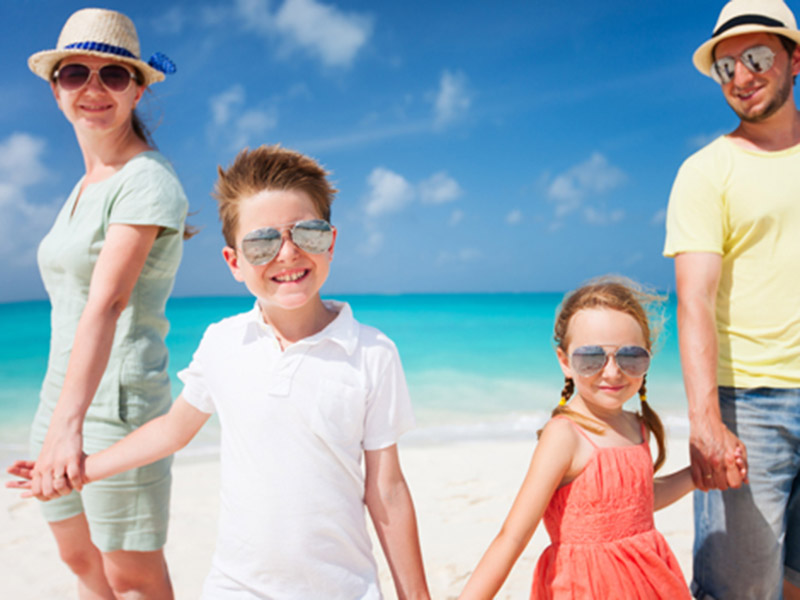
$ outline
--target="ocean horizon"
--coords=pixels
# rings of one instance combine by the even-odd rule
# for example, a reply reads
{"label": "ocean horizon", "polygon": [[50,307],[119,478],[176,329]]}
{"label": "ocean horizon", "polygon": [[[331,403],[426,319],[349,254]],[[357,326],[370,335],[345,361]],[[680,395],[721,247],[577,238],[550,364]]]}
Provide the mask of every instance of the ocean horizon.
{"label": "ocean horizon", "polygon": [[[404,437],[404,443],[425,443],[464,439],[508,437],[533,437],[557,404],[563,383],[552,340],[553,320],[563,293],[535,293],[354,295],[336,295],[333,299],[349,302],[357,320],[381,330],[396,342],[405,371],[419,427]],[[0,303],[0,462],[26,456],[28,429],[38,404],[39,388],[46,369],[50,332],[48,300]],[[166,342],[170,353],[169,370],[174,398],[180,393],[181,385],[175,374],[187,365],[207,326],[223,318],[252,309],[254,301],[251,296],[218,296],[210,297],[172,297],[165,310],[171,326]],[[675,314],[675,297],[668,297],[663,306],[664,321],[648,378],[648,398],[672,433],[687,432],[686,401],[681,377]],[[216,421],[212,419],[189,450],[200,453],[215,451],[218,434]]]}

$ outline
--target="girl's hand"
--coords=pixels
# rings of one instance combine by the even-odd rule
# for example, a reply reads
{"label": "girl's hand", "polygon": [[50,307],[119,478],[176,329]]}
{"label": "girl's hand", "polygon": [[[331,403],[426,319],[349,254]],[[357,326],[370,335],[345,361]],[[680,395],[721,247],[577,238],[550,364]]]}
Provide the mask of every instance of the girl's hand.
{"label": "girl's hand", "polygon": [[737,448],[734,453],[734,457],[735,463],[740,473],[743,483],[749,483],[748,475],[747,470],[747,464],[742,452],[741,448]]}

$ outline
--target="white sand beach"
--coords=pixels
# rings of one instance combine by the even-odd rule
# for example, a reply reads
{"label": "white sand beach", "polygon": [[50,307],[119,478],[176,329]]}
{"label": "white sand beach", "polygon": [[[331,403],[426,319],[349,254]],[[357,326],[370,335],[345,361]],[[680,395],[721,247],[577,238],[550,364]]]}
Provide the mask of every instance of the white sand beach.
{"label": "white sand beach", "polygon": [[[421,542],[432,597],[438,599],[456,598],[475,565],[502,523],[526,471],[534,445],[533,440],[466,441],[434,444],[401,445],[401,461],[414,498],[419,522]],[[166,552],[178,600],[198,598],[209,565],[215,542],[218,501],[219,462],[214,458],[200,458],[179,454],[175,461],[171,527]],[[34,501],[21,500],[17,491],[3,489],[0,493],[2,510],[0,514],[0,598],[20,600],[62,599],[77,599],[73,576],[58,559],[56,547]],[[691,574],[692,514],[691,496],[656,514],[657,527],[666,536],[688,580]],[[514,568],[498,598],[527,598],[535,562],[549,540],[541,524],[532,541]],[[688,464],[687,439],[673,436],[669,440],[669,457],[663,473],[668,473]],[[380,565],[383,591],[387,600],[396,598],[388,570],[376,541],[374,549]]]}

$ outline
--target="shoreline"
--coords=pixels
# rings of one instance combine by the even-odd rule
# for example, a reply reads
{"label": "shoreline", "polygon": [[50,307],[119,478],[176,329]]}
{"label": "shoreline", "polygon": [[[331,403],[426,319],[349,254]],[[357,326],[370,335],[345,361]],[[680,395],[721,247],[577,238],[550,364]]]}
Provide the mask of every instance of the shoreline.
{"label": "shoreline", "polygon": [[[423,555],[432,598],[455,599],[478,561],[499,529],[526,473],[536,436],[521,437],[426,441],[414,440],[414,436],[404,437],[400,444],[400,459],[415,503]],[[219,500],[219,459],[214,453],[192,451],[191,447],[177,454],[173,474],[172,509],[169,538],[165,550],[177,599],[198,598],[210,564],[216,537]],[[34,500],[20,500],[18,491],[2,489],[3,540],[0,544],[0,564],[6,565],[0,583],[0,597],[77,599],[74,577],[58,558],[55,544]],[[688,581],[691,575],[691,549],[693,534],[691,494],[656,514],[656,525],[668,541]],[[519,598],[528,596],[536,560],[550,541],[542,523],[496,598]],[[668,458],[662,473],[667,474],[688,464],[688,438],[670,427],[665,418],[668,430]],[[371,534],[385,600],[396,599],[389,571],[373,532]]]}

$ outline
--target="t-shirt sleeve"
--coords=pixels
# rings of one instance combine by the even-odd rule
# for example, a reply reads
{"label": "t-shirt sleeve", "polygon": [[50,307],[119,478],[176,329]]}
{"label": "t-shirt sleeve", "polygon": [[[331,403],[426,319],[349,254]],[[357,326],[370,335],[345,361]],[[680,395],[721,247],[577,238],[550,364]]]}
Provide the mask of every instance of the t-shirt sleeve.
{"label": "t-shirt sleeve", "polygon": [[716,186],[704,171],[694,164],[684,163],[677,174],[669,199],[666,222],[666,237],[663,255],[669,258],[683,252],[708,252],[722,254],[724,239],[724,204],[723,191]]}
{"label": "t-shirt sleeve", "polygon": [[175,231],[182,231],[188,207],[188,203],[181,185],[175,174],[164,159],[147,156],[134,158],[132,164],[125,166],[125,176],[110,205],[109,224],[154,225]]}
{"label": "t-shirt sleeve", "polygon": [[216,409],[214,402],[206,381],[203,356],[207,354],[208,341],[206,332],[198,347],[188,367],[182,370],[178,373],[178,377],[184,385],[181,395],[188,403],[202,412],[210,414],[214,413]]}
{"label": "t-shirt sleeve", "polygon": [[386,361],[374,382],[368,397],[365,422],[365,429],[363,445],[365,450],[378,450],[396,444],[401,435],[414,427],[415,423],[409,392],[399,356],[395,347],[392,343],[388,348],[383,349]]}

